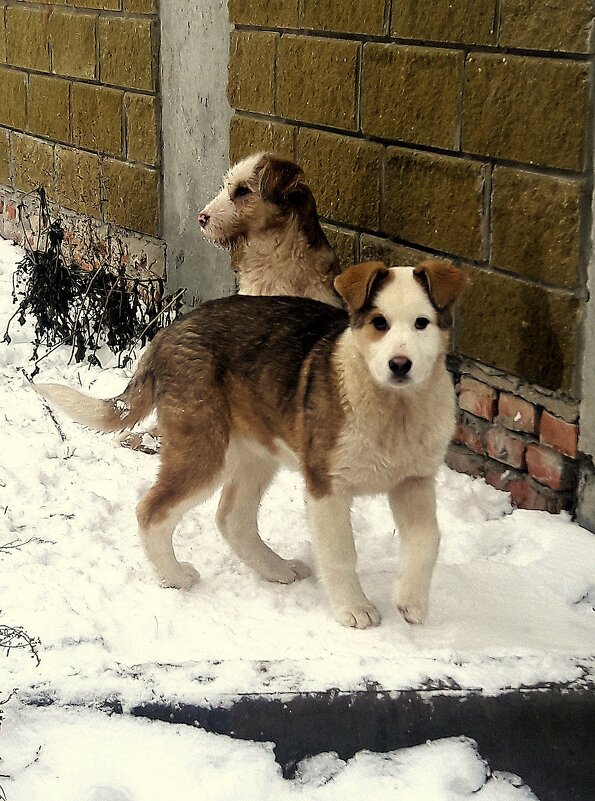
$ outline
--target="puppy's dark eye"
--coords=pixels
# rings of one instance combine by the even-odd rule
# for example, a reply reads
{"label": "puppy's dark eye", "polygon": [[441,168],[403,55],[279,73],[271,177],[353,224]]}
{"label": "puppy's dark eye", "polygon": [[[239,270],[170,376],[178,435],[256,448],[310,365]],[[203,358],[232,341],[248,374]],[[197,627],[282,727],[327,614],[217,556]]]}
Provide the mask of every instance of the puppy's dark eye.
{"label": "puppy's dark eye", "polygon": [[427,327],[430,323],[429,319],[425,317],[418,317],[415,321],[415,328],[419,330],[423,330],[427,328]]}
{"label": "puppy's dark eye", "polygon": [[385,317],[381,315],[378,315],[372,318],[371,323],[376,330],[380,331],[384,331],[388,329],[388,322]]}
{"label": "puppy's dark eye", "polygon": [[234,199],[240,198],[250,194],[252,190],[246,185],[239,185],[233,195]]}

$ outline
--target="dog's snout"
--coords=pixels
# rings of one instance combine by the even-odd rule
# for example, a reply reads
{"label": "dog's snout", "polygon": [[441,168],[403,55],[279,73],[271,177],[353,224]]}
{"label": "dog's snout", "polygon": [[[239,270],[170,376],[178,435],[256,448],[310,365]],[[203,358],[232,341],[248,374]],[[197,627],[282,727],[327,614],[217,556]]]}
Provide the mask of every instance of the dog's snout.
{"label": "dog's snout", "polygon": [[403,378],[407,376],[412,366],[411,360],[404,356],[398,356],[390,359],[388,365],[391,372],[398,378]]}
{"label": "dog's snout", "polygon": [[208,223],[210,219],[210,215],[204,212],[200,212],[198,216],[198,221],[201,227],[205,228]]}

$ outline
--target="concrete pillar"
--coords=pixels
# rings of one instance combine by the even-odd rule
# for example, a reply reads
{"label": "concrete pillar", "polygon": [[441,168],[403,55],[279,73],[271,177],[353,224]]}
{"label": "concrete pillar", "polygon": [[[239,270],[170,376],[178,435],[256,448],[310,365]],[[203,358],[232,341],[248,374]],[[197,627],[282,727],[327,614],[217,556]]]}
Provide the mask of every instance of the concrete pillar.
{"label": "concrete pillar", "polygon": [[[588,245],[590,254],[587,270],[587,285],[589,297],[585,307],[583,322],[583,358],[582,362],[579,448],[586,456],[581,465],[578,491],[576,517],[578,523],[595,533],[595,470],[594,466],[595,456],[595,249],[592,245],[595,241],[595,194],[594,194],[591,211],[591,219],[592,225],[590,241]],[[595,137],[592,146],[591,170],[595,162]]]}
{"label": "concrete pillar", "polygon": [[222,176],[228,167],[230,110],[226,97],[227,74],[230,28],[226,0],[169,0],[160,4],[161,24],[161,75],[163,163],[162,235],[167,244],[168,288],[174,289],[184,286],[189,288],[187,299],[189,303],[229,294],[234,290],[234,280],[229,264],[229,255],[202,239],[196,220],[197,213],[214,195],[220,186]]}
{"label": "concrete pillar", "polygon": [[595,533],[595,470],[592,465],[595,458],[595,253],[591,258],[589,266],[588,285],[590,297],[585,309],[584,324],[584,345],[582,375],[582,397],[580,415],[580,428],[579,449],[587,456],[581,466],[576,515],[577,522]]}

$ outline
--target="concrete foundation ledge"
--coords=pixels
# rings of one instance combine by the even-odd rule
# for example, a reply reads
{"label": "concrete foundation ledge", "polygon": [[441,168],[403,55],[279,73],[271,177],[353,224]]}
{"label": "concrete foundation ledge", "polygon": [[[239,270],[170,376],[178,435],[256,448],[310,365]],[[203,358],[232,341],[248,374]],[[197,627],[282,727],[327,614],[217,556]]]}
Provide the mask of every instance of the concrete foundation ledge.
{"label": "concrete foundation ledge", "polygon": [[[479,751],[493,770],[511,772],[521,777],[541,801],[593,801],[593,755],[595,744],[595,695],[591,681],[586,678],[570,684],[545,684],[506,691],[491,696],[472,689],[419,689],[388,691],[375,688],[357,692],[329,691],[291,694],[250,694],[218,699],[215,705],[159,702],[137,705],[125,711],[133,716],[199,727],[207,731],[246,740],[275,742],[275,758],[287,779],[293,779],[298,762],[305,757],[331,751],[346,760],[363,749],[380,752],[418,745],[430,740],[464,735],[476,741]],[[124,713],[119,701],[107,701],[101,706],[110,713]]]}

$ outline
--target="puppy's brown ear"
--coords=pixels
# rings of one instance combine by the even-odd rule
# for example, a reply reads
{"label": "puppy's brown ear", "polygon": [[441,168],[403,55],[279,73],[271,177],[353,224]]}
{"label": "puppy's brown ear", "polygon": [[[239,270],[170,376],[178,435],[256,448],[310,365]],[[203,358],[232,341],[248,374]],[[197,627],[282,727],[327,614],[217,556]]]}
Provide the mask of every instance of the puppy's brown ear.
{"label": "puppy's brown ear", "polygon": [[447,261],[435,259],[430,259],[419,263],[414,269],[414,274],[424,285],[433,304],[440,312],[452,306],[467,284],[468,280],[464,272]]}
{"label": "puppy's brown ear", "polygon": [[348,268],[334,279],[335,290],[342,296],[351,312],[358,312],[367,302],[377,281],[388,275],[388,268],[381,262],[365,262]]}
{"label": "puppy's brown ear", "polygon": [[270,156],[265,156],[259,179],[259,190],[262,198],[270,202],[279,203],[287,199],[290,194],[300,190],[303,185],[303,171],[295,162]]}

